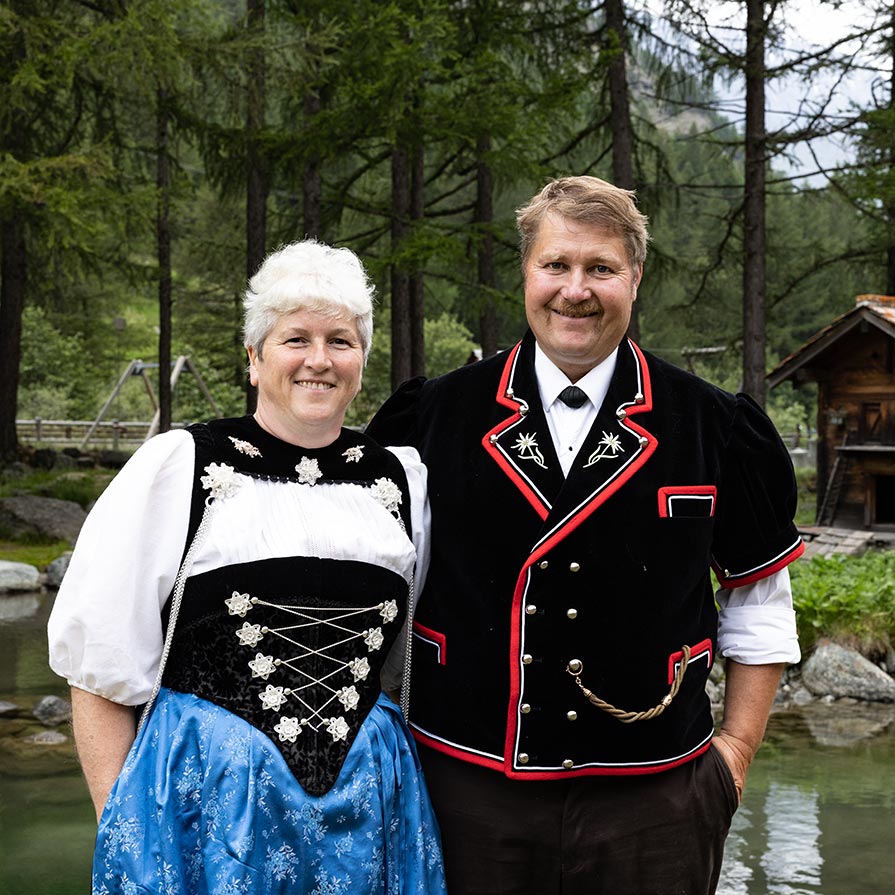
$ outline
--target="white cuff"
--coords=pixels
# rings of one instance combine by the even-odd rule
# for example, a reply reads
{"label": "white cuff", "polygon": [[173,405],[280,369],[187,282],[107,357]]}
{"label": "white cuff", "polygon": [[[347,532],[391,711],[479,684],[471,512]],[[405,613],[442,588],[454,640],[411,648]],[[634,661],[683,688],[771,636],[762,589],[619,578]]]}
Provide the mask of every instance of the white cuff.
{"label": "white cuff", "polygon": [[746,665],[782,663],[797,663],[801,657],[798,641],[794,610],[785,607],[764,605],[749,605],[736,607],[721,608],[719,615],[718,653]]}

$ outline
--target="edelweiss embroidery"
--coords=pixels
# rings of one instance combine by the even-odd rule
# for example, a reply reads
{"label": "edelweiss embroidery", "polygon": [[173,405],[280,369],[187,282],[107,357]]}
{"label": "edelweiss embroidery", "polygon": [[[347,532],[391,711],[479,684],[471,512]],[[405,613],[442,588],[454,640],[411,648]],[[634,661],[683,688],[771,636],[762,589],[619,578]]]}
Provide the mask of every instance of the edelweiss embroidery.
{"label": "edelweiss embroidery", "polygon": [[233,436],[228,436],[229,440],[233,443],[235,449],[239,452],[247,456],[254,458],[262,456],[261,451],[255,446],[249,442],[237,438]]}
{"label": "edelweiss embroidery", "polygon": [[295,467],[295,471],[298,473],[298,479],[299,483],[306,484],[313,486],[323,475],[321,471],[317,460],[303,456],[300,461]]}
{"label": "edelweiss embroidery", "polygon": [[520,434],[516,442],[512,445],[512,449],[518,451],[519,460],[531,460],[541,467],[545,469],[547,468],[543,455],[538,446],[536,438],[533,434]]}
{"label": "edelweiss embroidery", "polygon": [[623,453],[624,449],[621,444],[617,435],[611,435],[603,430],[603,437],[599,443],[600,447],[591,454],[588,459],[583,468],[587,468],[606,458],[615,459],[619,453]]}
{"label": "edelweiss embroidery", "polygon": [[362,459],[365,446],[359,445],[357,446],[350,447],[342,453],[342,456],[346,458],[347,463],[355,462],[356,463]]}
{"label": "edelweiss embroidery", "polygon": [[212,463],[205,467],[206,475],[200,479],[203,488],[210,490],[212,498],[228,498],[233,496],[242,484],[239,475],[234,468],[226,464]]}

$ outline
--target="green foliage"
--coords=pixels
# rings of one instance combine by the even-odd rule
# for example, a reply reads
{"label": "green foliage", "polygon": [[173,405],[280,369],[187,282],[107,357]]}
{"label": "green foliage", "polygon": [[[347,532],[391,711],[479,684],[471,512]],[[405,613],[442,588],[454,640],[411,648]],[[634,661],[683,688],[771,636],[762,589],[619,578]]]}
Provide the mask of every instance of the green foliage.
{"label": "green foliage", "polygon": [[864,652],[873,655],[895,644],[895,551],[872,551],[860,557],[832,556],[800,561],[790,566],[800,642],[803,651],[806,655],[818,638],[827,637],[855,644]]}
{"label": "green foliage", "polygon": [[0,498],[16,495],[33,495],[75,502],[85,509],[89,508],[105,489],[115,474],[111,470],[95,470],[63,471],[34,471],[23,477],[0,481]]}
{"label": "green foliage", "polygon": [[25,544],[0,540],[0,560],[24,563],[37,567],[41,571],[45,570],[47,565],[72,548],[68,541],[54,541],[43,544]]}
{"label": "green foliage", "polygon": [[[346,425],[365,426],[391,392],[390,377],[390,349],[391,341],[389,333],[390,317],[388,310],[376,314],[376,326],[371,353],[365,370],[362,390],[350,407],[346,416]],[[467,328],[448,312],[442,312],[438,318],[425,320],[425,335],[428,379],[439,376],[465,364],[476,347]]]}

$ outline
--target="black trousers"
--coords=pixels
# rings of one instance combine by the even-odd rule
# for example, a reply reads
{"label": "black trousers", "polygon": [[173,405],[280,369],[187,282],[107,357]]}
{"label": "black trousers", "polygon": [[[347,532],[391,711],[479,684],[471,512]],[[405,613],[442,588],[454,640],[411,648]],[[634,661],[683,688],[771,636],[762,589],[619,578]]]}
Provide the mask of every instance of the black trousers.
{"label": "black trousers", "polygon": [[717,886],[726,836],[739,800],[730,770],[715,748],[691,762],[660,774],[577,778],[566,781],[519,781],[420,746],[419,751],[428,787],[441,828],[449,895],[713,895]]}

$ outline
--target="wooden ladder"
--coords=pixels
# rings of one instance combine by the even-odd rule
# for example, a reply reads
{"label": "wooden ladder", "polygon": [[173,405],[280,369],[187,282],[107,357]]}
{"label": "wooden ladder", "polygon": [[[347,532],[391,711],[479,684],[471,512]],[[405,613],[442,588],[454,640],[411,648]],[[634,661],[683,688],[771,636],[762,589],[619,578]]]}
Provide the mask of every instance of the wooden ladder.
{"label": "wooden ladder", "polygon": [[[850,464],[848,455],[840,452],[835,459],[822,503],[817,515],[816,525],[828,525],[832,523],[839,500],[843,484],[846,479],[848,470]],[[848,432],[846,432],[842,441],[842,447],[848,443]]]}

